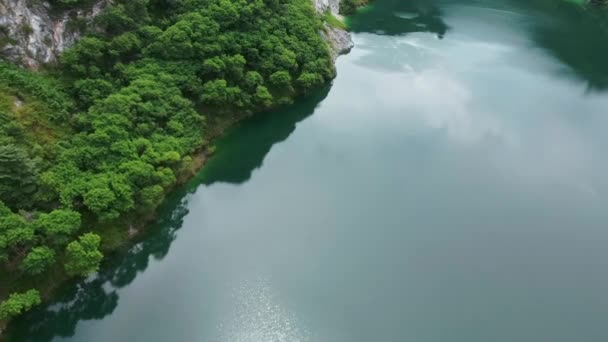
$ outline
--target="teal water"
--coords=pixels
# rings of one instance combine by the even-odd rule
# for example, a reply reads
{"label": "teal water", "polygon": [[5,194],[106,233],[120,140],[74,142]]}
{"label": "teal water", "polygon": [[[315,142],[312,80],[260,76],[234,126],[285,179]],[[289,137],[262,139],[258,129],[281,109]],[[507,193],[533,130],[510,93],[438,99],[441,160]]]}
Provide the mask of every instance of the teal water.
{"label": "teal water", "polygon": [[543,0],[432,1],[376,0],[372,6],[351,19],[356,49],[338,60],[338,76],[332,85],[284,110],[247,120],[218,143],[218,152],[195,180],[173,195],[147,238],[122,255],[111,258],[97,276],[66,287],[56,301],[17,320],[10,328],[11,341],[57,341],[364,342],[372,341],[461,342],[606,342],[608,338],[608,159],[604,156],[608,141],[608,29],[604,14],[565,1]]}

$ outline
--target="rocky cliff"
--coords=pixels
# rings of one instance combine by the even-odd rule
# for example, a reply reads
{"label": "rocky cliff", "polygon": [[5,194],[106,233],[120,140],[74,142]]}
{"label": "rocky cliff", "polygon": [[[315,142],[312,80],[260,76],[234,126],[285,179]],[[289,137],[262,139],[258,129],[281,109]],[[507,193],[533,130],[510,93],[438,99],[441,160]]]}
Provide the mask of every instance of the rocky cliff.
{"label": "rocky cliff", "polygon": [[314,5],[317,12],[321,13],[325,13],[326,11],[330,11],[335,14],[338,15],[340,10],[340,0],[313,0]]}
{"label": "rocky cliff", "polygon": [[108,4],[110,0],[101,0],[88,7],[68,10],[53,9],[48,1],[38,0],[0,0],[0,56],[32,68],[37,68],[40,64],[54,61],[59,54],[73,43],[80,37],[82,29]]}
{"label": "rocky cliff", "polygon": [[[330,45],[332,57],[335,60],[339,55],[347,53],[354,47],[354,44],[349,33],[346,31],[329,25],[325,22],[324,29],[321,33],[323,37]],[[340,11],[340,0],[313,0],[314,7],[318,13],[323,14],[330,11],[336,18],[343,19],[339,13]]]}
{"label": "rocky cliff", "polygon": [[[83,28],[90,24],[94,18],[112,0],[103,0],[93,1],[93,5],[83,8],[64,10],[52,8],[51,4],[47,1],[41,0],[0,0],[0,57],[16,62],[30,68],[36,68],[45,63],[51,63],[68,47],[78,40],[82,33]],[[331,26],[326,23],[321,35],[329,42],[333,59],[340,55],[348,52],[353,47],[353,43],[348,32]],[[317,13],[323,14],[329,11],[335,16],[340,18],[340,0],[312,0]]]}

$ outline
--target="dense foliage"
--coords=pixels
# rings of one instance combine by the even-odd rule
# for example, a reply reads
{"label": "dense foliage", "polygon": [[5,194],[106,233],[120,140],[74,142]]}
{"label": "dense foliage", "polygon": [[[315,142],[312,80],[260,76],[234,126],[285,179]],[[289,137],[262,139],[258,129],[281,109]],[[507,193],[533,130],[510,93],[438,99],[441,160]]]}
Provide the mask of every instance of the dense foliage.
{"label": "dense foliage", "polygon": [[41,246],[32,248],[31,250],[23,260],[22,265],[24,271],[32,275],[35,275],[43,273],[50,266],[55,262],[55,251],[49,247],[45,246]]}
{"label": "dense foliage", "polygon": [[[27,284],[52,272],[83,276],[96,271],[103,257],[104,244],[117,231],[125,237],[132,222],[153,211],[192,161],[192,156],[205,147],[207,127],[237,114],[248,114],[291,102],[294,97],[327,82],[334,74],[326,44],[319,36],[322,24],[309,1],[291,0],[116,0],[102,12],[84,37],[63,55],[60,65],[47,76],[31,73],[0,62],[0,276],[18,278],[18,284]],[[9,317],[40,302],[38,293],[30,291],[11,295],[0,307],[1,317]],[[82,5],[80,0],[53,0],[55,6]]]}
{"label": "dense foliage", "polygon": [[41,300],[39,292],[33,289],[27,291],[23,293],[14,293],[9,296],[9,298],[0,304],[0,319],[5,319],[10,318],[16,316],[21,313],[28,310],[32,307],[36,305],[40,304]]}
{"label": "dense foliage", "polygon": [[85,276],[98,270],[100,261],[103,259],[103,255],[98,249],[102,239],[97,235],[93,233],[88,233],[81,236],[78,241],[71,242],[66,248],[66,259],[65,268],[67,273],[71,275],[78,275]]}
{"label": "dense foliage", "polygon": [[367,4],[370,0],[341,0],[340,5],[340,13],[344,15],[348,15],[353,14],[357,11],[358,8],[363,6]]}

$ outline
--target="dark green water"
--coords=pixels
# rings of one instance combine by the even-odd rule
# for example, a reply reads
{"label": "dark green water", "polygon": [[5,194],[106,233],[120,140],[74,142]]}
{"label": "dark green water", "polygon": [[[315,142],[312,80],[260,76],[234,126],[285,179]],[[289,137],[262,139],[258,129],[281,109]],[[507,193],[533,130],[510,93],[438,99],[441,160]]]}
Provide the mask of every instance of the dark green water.
{"label": "dark green water", "polygon": [[356,49],[338,61],[339,75],[332,86],[283,111],[256,118],[241,125],[219,143],[219,152],[200,175],[171,199],[149,236],[126,253],[111,260],[98,275],[67,288],[55,303],[32,312],[10,326],[13,341],[84,341],[335,342],[405,341],[420,342],[608,342],[608,133],[608,29],[604,16],[558,0],[417,1],[375,0],[374,6],[352,19]]}

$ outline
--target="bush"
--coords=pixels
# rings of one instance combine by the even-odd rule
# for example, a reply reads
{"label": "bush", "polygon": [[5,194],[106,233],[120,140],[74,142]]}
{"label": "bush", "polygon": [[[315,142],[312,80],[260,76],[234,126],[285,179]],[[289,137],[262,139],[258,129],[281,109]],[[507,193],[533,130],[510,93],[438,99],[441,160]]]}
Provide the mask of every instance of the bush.
{"label": "bush", "polygon": [[30,309],[34,306],[39,305],[41,302],[40,293],[36,290],[32,289],[22,293],[14,293],[10,295],[8,299],[1,303],[0,304],[0,320],[8,319],[16,316]]}

